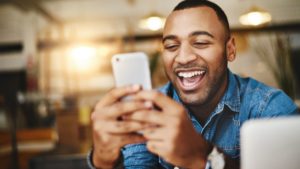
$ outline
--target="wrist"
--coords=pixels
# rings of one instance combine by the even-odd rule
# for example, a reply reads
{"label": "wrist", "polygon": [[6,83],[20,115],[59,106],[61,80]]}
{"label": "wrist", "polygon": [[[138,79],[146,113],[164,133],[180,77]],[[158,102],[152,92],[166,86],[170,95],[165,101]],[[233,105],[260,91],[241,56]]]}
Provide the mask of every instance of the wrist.
{"label": "wrist", "polygon": [[209,159],[208,161],[209,156],[213,150],[214,146],[215,145],[210,144],[212,143],[206,142],[206,146],[205,146],[206,148],[204,152],[204,160],[201,166],[201,169],[210,169],[210,168]]}
{"label": "wrist", "polygon": [[203,146],[200,148],[198,149],[201,149],[200,154],[198,154],[198,158],[196,159],[195,160],[193,164],[190,168],[195,169],[207,169],[208,159],[209,154],[212,152],[214,146],[210,143],[208,142],[204,142]]}
{"label": "wrist", "polygon": [[114,165],[114,163],[112,162],[108,162],[97,159],[96,160],[94,156],[93,159],[93,165],[95,169],[113,169]]}
{"label": "wrist", "polygon": [[116,154],[108,156],[103,154],[101,154],[94,152],[96,150],[93,150],[91,156],[91,160],[92,164],[95,169],[111,169],[116,167],[121,160],[122,159],[120,154],[122,154],[119,152]]}

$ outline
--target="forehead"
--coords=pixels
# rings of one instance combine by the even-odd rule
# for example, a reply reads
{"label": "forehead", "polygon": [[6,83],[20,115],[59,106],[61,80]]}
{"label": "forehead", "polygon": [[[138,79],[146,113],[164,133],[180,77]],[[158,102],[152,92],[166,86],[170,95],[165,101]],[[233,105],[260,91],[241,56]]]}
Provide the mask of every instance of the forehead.
{"label": "forehead", "polygon": [[192,33],[192,32],[199,31],[206,31],[213,35],[216,38],[223,38],[225,33],[224,27],[213,9],[212,9],[208,7],[204,6],[202,7],[197,7],[174,11],[168,16],[163,33],[164,36],[168,35],[172,35],[185,37]]}

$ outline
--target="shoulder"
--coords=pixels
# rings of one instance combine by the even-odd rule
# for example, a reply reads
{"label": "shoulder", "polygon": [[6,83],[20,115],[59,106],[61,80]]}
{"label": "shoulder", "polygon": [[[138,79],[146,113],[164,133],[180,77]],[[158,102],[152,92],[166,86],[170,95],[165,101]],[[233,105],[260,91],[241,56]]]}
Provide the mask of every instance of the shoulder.
{"label": "shoulder", "polygon": [[250,78],[243,78],[236,76],[239,85],[240,91],[241,101],[242,105],[246,108],[250,116],[255,118],[266,117],[282,116],[289,115],[297,113],[297,107],[294,103],[292,99],[288,96],[281,90],[268,86],[254,79]]}
{"label": "shoulder", "polygon": [[164,85],[156,89],[158,91],[166,95],[168,95],[169,92],[173,90],[173,87],[171,83],[169,82]]}

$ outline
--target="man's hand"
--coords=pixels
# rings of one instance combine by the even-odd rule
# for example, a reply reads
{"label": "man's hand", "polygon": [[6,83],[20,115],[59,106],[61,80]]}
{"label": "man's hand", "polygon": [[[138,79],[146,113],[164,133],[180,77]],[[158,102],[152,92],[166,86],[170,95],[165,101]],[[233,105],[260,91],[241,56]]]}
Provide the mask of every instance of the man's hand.
{"label": "man's hand", "polygon": [[148,105],[141,101],[120,101],[123,97],[134,94],[140,90],[140,86],[129,86],[125,87],[119,88],[112,90],[108,93],[98,102],[92,115],[93,127],[93,139],[94,143],[93,162],[96,167],[105,168],[112,168],[120,155],[120,148],[127,144],[142,142],[146,140],[144,137],[134,133],[137,131],[139,131],[145,128],[147,124],[142,122],[122,120],[122,116],[127,115],[133,112],[145,109],[149,109],[149,103]]}
{"label": "man's hand", "polygon": [[140,110],[126,117],[128,119],[152,124],[152,128],[146,128],[143,132],[144,137],[148,140],[147,147],[150,151],[162,157],[167,161],[179,167],[201,169],[205,168],[207,156],[213,147],[207,142],[204,139],[201,135],[197,133],[187,115],[187,113],[184,107],[170,98],[156,91],[141,91],[134,96],[135,100],[151,101],[157,109],[147,109]]}

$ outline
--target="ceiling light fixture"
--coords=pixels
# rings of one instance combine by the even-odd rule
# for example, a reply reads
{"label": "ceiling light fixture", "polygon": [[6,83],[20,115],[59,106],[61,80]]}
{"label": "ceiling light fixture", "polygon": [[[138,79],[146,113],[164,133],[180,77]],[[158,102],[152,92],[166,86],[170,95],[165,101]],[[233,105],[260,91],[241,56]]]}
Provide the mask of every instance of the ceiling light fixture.
{"label": "ceiling light fixture", "polygon": [[74,46],[69,49],[69,56],[68,54],[69,59],[68,61],[71,66],[73,70],[71,71],[84,72],[88,72],[92,69],[96,62],[97,56],[97,49],[93,46],[81,45],[77,45],[79,46]]}
{"label": "ceiling light fixture", "polygon": [[140,28],[149,30],[153,31],[157,31],[163,28],[163,27],[165,23],[165,18],[155,13],[153,13],[149,15],[140,20],[139,25]]}
{"label": "ceiling light fixture", "polygon": [[242,25],[255,26],[257,26],[269,23],[272,19],[271,14],[266,11],[258,7],[254,6],[249,11],[244,14],[240,16],[239,20]]}

